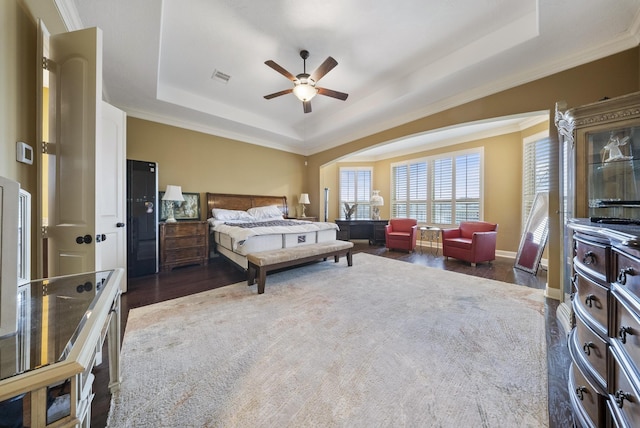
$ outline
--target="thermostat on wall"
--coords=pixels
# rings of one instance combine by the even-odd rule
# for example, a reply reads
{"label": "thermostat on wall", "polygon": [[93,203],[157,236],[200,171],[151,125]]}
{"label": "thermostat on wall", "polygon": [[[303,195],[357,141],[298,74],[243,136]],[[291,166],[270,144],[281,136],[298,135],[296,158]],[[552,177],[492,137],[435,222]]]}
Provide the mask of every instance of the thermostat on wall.
{"label": "thermostat on wall", "polygon": [[17,142],[16,151],[17,149],[16,157],[17,161],[30,165],[33,164],[33,148],[25,142]]}

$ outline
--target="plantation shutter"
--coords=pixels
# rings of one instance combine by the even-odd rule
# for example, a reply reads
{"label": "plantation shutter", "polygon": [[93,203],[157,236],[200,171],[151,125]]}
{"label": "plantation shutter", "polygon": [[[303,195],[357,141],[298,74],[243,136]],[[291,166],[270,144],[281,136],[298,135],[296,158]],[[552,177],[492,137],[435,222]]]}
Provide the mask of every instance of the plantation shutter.
{"label": "plantation shutter", "polygon": [[427,162],[421,162],[419,163],[410,164],[410,174],[409,217],[416,219],[420,222],[426,222],[427,218]]}
{"label": "plantation shutter", "polygon": [[523,186],[522,209],[522,227],[524,227],[528,218],[535,197],[538,192],[549,192],[549,171],[551,147],[551,142],[548,137],[529,142],[525,142],[523,149]]}
{"label": "plantation shutter", "polygon": [[453,168],[452,158],[440,158],[433,161],[433,189],[432,216],[431,222],[435,223],[446,224],[452,224]]}
{"label": "plantation shutter", "polygon": [[407,217],[408,178],[408,165],[399,165],[392,168],[392,174],[393,182],[391,198],[392,199],[391,206],[391,213],[392,217]]}
{"label": "plantation shutter", "polygon": [[455,164],[456,189],[455,194],[456,201],[455,206],[456,225],[463,221],[480,220],[481,173],[480,156],[479,152],[456,157]]}
{"label": "plantation shutter", "polygon": [[340,168],[340,202],[341,210],[344,210],[344,202],[350,205],[357,204],[355,215],[355,219],[369,219],[371,216],[369,203],[372,192],[372,170],[369,168],[357,169]]}

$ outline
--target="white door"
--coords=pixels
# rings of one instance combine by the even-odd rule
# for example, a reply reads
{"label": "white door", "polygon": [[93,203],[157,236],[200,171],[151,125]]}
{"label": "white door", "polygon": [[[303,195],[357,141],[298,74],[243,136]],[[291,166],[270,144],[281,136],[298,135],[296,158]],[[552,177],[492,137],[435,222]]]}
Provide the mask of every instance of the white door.
{"label": "white door", "polygon": [[[96,248],[96,270],[105,270],[119,268],[127,269],[126,248],[126,114],[108,103],[102,102],[102,125],[101,136],[96,147]],[[122,292],[126,291],[126,276],[121,283]]]}
{"label": "white door", "polygon": [[96,190],[100,187],[96,181],[96,147],[98,143],[102,112],[101,96],[102,92],[102,33],[97,27],[83,30],[55,35],[49,37],[49,142],[47,149],[49,160],[48,195],[48,212],[42,214],[48,218],[47,236],[48,256],[48,277],[96,270]]}

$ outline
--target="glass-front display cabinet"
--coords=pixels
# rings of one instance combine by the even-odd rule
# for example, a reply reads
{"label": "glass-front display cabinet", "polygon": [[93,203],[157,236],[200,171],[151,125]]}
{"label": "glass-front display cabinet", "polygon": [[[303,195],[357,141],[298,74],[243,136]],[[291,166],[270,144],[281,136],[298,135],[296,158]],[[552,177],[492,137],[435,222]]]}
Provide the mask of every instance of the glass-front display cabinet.
{"label": "glass-front display cabinet", "polygon": [[559,133],[561,165],[560,186],[563,249],[562,256],[562,301],[558,311],[558,318],[568,334],[573,324],[570,298],[573,291],[571,281],[573,275],[571,263],[574,254],[571,232],[566,226],[572,218],[587,218],[595,224],[640,224],[640,92],[569,109],[561,103],[556,104],[555,122]]}

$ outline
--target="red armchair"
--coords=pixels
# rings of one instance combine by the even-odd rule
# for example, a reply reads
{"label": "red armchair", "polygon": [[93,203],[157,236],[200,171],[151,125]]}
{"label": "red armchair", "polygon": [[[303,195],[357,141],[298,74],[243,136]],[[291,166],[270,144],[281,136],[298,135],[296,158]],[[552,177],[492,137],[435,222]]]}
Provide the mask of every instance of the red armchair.
{"label": "red armchair", "polygon": [[469,222],[462,222],[458,228],[450,229],[443,229],[442,234],[443,255],[447,258],[451,257],[469,262],[474,266],[480,262],[486,262],[495,260],[496,242],[498,225],[491,223],[479,221],[473,221]]}
{"label": "red armchair", "polygon": [[386,248],[390,249],[396,249],[405,250],[411,252],[415,250],[417,237],[417,220],[408,218],[395,218],[389,220],[389,224],[385,225],[385,232]]}

